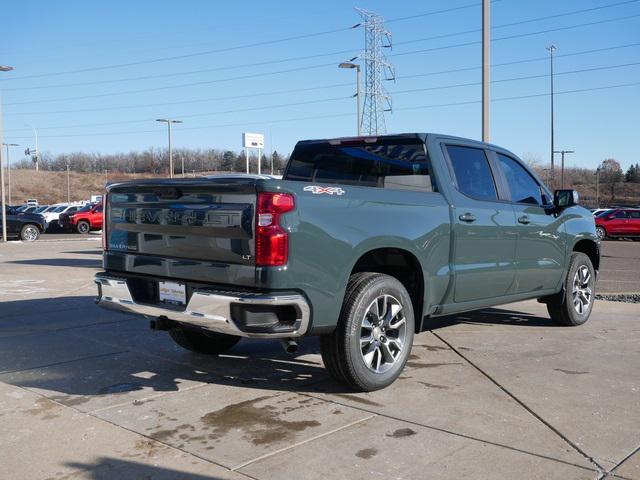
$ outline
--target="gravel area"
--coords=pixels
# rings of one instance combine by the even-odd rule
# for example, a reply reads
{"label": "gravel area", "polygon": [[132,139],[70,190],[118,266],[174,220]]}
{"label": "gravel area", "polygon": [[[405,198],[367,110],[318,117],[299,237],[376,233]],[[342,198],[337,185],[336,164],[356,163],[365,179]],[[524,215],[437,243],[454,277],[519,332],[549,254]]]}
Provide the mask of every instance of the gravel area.
{"label": "gravel area", "polygon": [[640,303],[640,293],[635,294],[596,294],[596,300],[603,300],[620,302],[629,303]]}

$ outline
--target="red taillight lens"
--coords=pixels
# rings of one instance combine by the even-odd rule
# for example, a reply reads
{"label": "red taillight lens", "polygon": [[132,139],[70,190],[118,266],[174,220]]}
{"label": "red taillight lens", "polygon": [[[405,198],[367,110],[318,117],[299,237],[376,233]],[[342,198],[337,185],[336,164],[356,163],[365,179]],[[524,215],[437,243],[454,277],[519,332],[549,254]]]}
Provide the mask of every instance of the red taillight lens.
{"label": "red taillight lens", "polygon": [[291,194],[264,192],[258,193],[256,223],[256,265],[261,266],[281,266],[286,264],[288,260],[288,253],[289,247],[288,234],[279,224],[281,214],[291,211],[295,208],[294,198]]}

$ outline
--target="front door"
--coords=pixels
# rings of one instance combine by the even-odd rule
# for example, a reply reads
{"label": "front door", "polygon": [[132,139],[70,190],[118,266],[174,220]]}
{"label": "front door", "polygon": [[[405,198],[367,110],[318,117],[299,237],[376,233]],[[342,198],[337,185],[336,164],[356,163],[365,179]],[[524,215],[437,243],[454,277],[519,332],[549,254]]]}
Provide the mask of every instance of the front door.
{"label": "front door", "polygon": [[566,247],[560,217],[554,216],[551,207],[543,208],[549,201],[542,187],[520,162],[509,156],[496,152],[497,162],[508,186],[516,218],[517,245],[516,250],[516,282],[513,293],[526,293],[557,288],[564,270],[566,255]]}
{"label": "front door", "polygon": [[514,264],[516,243],[513,208],[508,202],[500,201],[498,191],[485,149],[461,145],[447,145],[446,149],[455,179],[453,232],[454,238],[454,302],[459,303],[493,298],[503,296],[509,292],[515,279],[515,268]]}

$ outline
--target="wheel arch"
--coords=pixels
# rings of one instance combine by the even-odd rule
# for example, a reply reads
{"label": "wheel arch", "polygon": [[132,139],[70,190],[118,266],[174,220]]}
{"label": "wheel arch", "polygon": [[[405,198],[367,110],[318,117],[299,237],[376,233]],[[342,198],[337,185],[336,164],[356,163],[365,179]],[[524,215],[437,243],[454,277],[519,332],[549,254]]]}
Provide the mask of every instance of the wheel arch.
{"label": "wheel arch", "polygon": [[415,254],[403,248],[393,247],[381,247],[369,250],[360,255],[351,270],[350,275],[360,272],[375,272],[392,276],[402,283],[410,295],[414,312],[416,333],[422,330],[425,284],[424,273],[421,264]]}
{"label": "wheel arch", "polygon": [[600,252],[599,245],[595,241],[588,239],[582,239],[575,243],[572,249],[573,252],[580,252],[586,254],[590,259],[595,270],[598,271],[600,266]]}

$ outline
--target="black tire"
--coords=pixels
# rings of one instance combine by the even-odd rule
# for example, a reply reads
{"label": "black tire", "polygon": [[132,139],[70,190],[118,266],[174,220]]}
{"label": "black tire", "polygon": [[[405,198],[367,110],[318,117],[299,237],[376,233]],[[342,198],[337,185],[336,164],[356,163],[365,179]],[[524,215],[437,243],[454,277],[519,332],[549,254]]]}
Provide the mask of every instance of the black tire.
{"label": "black tire", "polygon": [[[574,252],[571,256],[567,276],[565,279],[562,292],[550,298],[547,304],[547,309],[552,320],[556,323],[563,326],[577,326],[585,323],[588,319],[592,310],[595,299],[595,290],[596,274],[590,258],[586,254],[579,252]],[[578,293],[574,296],[574,286],[579,286]],[[583,281],[586,273],[588,273],[588,281]],[[585,306],[584,300],[588,298],[588,305]],[[591,293],[588,296],[585,289]],[[578,311],[581,306],[582,312]]]}
{"label": "black tire", "polygon": [[213,355],[223,353],[230,349],[240,341],[240,337],[229,335],[210,332],[199,331],[180,327],[175,327],[169,330],[170,336],[177,344],[186,349],[197,353]]}
{"label": "black tire", "polygon": [[40,230],[36,225],[32,224],[27,224],[22,227],[20,235],[20,240],[28,242],[35,241],[39,238],[40,234]]}
{"label": "black tire", "polygon": [[77,233],[82,234],[88,234],[90,231],[90,223],[86,221],[82,220],[77,223],[76,228]]}
{"label": "black tire", "polygon": [[607,236],[605,228],[601,226],[597,226],[596,229],[596,236],[597,236],[599,240],[604,240],[606,237]]}
{"label": "black tire", "polygon": [[[415,328],[414,312],[410,296],[402,284],[395,278],[384,274],[365,272],[353,275],[349,281],[337,326],[332,334],[321,337],[320,341],[322,358],[329,373],[336,380],[357,391],[372,391],[384,388],[394,382],[401,373],[410,354]],[[386,323],[372,312],[383,310]],[[360,343],[363,335],[372,339],[365,345]],[[366,364],[364,349],[366,349],[371,365]],[[392,313],[398,305],[401,309]],[[376,324],[381,320],[384,324]],[[402,347],[398,348],[400,340]]]}

